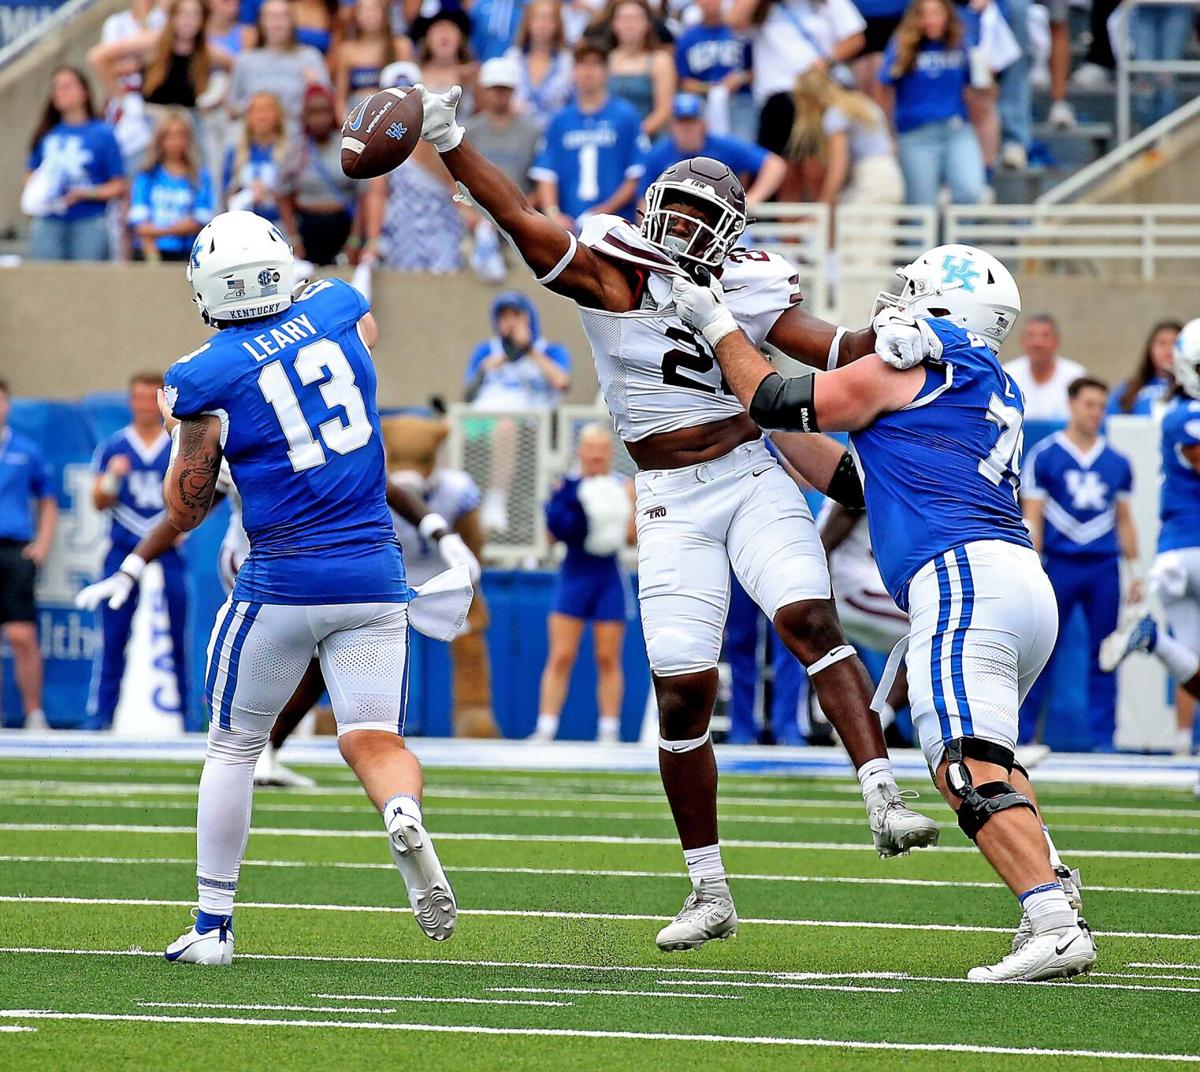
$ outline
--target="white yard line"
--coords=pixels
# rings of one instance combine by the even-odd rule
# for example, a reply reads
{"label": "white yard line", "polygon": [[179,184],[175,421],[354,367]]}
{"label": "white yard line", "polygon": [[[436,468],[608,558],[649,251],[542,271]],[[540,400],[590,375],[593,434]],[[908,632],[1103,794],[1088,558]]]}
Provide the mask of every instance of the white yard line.
{"label": "white yard line", "polygon": [[[316,998],[353,1001],[426,1002],[457,1004],[521,1006],[565,1007],[574,1003],[549,1000],[502,999],[491,999],[451,996],[391,995],[360,995],[321,993],[311,995]],[[354,1007],[347,1007],[343,1009],[337,1009],[332,1011],[367,1011]]]}
{"label": "white yard line", "polygon": [[1092,971],[1088,974],[1092,977],[1099,977],[1121,979],[1133,979],[1179,981],[1190,982],[1200,984],[1200,977],[1193,975],[1163,974],[1149,973],[1135,973]]}
{"label": "white yard line", "polygon": [[9,1009],[0,1011],[0,1017],[15,1019],[35,1019],[110,1022],[176,1023],[196,1025],[313,1028],[348,1030],[372,1030],[522,1037],[578,1038],[644,1041],[692,1042],[734,1045],[916,1052],[1011,1055],[1027,1057],[1078,1057],[1120,1060],[1149,1060],[1178,1063],[1200,1061],[1200,1054],[1179,1054],[1051,1048],[988,1046],[940,1042],[926,1043],[809,1038],[741,1036],[734,1035],[592,1030],[557,1028],[490,1027],[479,1025],[400,1024],[391,1022],[264,1019],[236,1017],[173,1016]]}
{"label": "white yard line", "polygon": [[[1058,986],[1125,991],[1149,991],[1175,993],[1200,993],[1200,987],[1147,986],[1134,984],[1094,983],[1082,981],[1082,977],[1070,981],[1062,980],[1049,980],[1034,982],[1004,981],[982,984],[959,977],[938,977],[910,975],[905,974],[902,981],[947,984],[963,984],[976,987],[986,985]],[[810,984],[787,981],[754,981],[715,979],[664,979],[658,979],[659,984],[685,987],[696,986],[721,986],[752,989],[807,990],[815,988]],[[831,974],[828,978],[844,978],[845,976]],[[805,973],[806,978],[814,973]]]}
{"label": "white yard line", "polygon": [[1133,968],[1144,968],[1174,970],[1193,970],[1200,971],[1200,964],[1185,964],[1154,962],[1129,962],[1127,966]]}
{"label": "white yard line", "polygon": [[398,1010],[393,1007],[363,1007],[257,1004],[186,1002],[156,1001],[140,1001],[136,1003],[140,1007],[153,1008],[206,1009],[244,1011],[269,1011],[339,1013],[356,1013],[393,1014]]}
{"label": "white yard line", "polygon": [[659,991],[641,991],[617,989],[571,989],[548,987],[486,987],[488,993],[523,993],[530,994],[541,993],[573,996],[578,995],[622,996],[675,999],[682,997],[703,1000],[745,1000],[739,995],[704,993],[675,993]]}
{"label": "white yard line", "polygon": [[[750,917],[739,919],[742,924],[784,927],[905,930],[929,932],[1010,934],[1013,928],[952,924],[874,921],[798,919]],[[651,914],[575,912],[524,909],[460,908],[458,915],[494,918],[592,920],[624,922],[662,922],[670,917]],[[194,901],[147,898],[96,898],[51,896],[0,895],[0,903],[47,904],[117,907],[194,907]],[[316,912],[410,914],[411,908],[397,906],[259,902],[240,902],[239,908],[275,911],[309,911]],[[1200,941],[1200,934],[1167,932],[1113,931],[1095,930],[1097,937]]]}

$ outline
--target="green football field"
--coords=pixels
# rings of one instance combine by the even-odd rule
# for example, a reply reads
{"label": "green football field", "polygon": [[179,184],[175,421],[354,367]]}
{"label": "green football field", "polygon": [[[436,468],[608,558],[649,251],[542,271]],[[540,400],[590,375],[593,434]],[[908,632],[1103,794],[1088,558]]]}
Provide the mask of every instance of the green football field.
{"label": "green football field", "polygon": [[883,862],[872,852],[856,784],[844,780],[732,775],[722,779],[722,832],[741,922],[737,938],[688,954],[660,955],[653,936],[689,891],[667,810],[654,775],[434,769],[428,773],[426,816],[458,895],[462,915],[452,941],[434,945],[416,930],[377,818],[344,769],[313,767],[316,791],[259,791],[236,915],[237,955],[232,969],[167,965],[160,951],[185,928],[194,896],[194,809],[197,763],[0,760],[0,1069],[377,1069],[491,1070],[798,1069],[1108,1069],[1200,1066],[1200,806],[1184,790],[1048,786],[1042,800],[1065,858],[1084,872],[1086,913],[1098,936],[1101,957],[1092,975],[1065,984],[967,985],[966,970],[1007,952],[1016,906],[928,789],[921,798],[946,824],[942,848]]}

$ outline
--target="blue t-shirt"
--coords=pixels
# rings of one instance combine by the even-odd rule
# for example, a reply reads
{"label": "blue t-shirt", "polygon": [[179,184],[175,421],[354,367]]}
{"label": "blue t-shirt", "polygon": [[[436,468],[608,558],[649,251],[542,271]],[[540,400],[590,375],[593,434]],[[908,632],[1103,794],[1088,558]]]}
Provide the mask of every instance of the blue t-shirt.
{"label": "blue t-shirt", "polygon": [[[278,195],[281,179],[280,170],[276,162],[274,146],[250,143],[246,158],[237,175],[233,173],[237,154],[235,149],[230,148],[226,155],[223,171],[223,187],[227,194],[232,190],[247,188],[254,181],[260,182],[269,191]],[[271,201],[253,204],[250,210],[270,221],[278,222],[280,215],[276,198]]]}
{"label": "blue t-shirt", "polygon": [[965,47],[947,49],[942,42],[922,41],[911,70],[897,79],[892,73],[896,58],[896,42],[894,37],[885,48],[882,68],[879,75],[881,83],[893,85],[895,92],[895,122],[898,133],[904,133],[928,124],[956,119],[967,120],[965,94],[970,78],[968,53]]}
{"label": "blue t-shirt", "polygon": [[[27,166],[31,172],[44,165],[57,173],[57,185],[61,195],[76,187],[100,185],[125,174],[123,158],[111,127],[101,119],[93,119],[79,125],[60,123],[43,136],[30,155]],[[70,206],[55,218],[72,221],[103,216],[106,209],[106,201],[82,200]]]}
{"label": "blue t-shirt", "polygon": [[[173,175],[161,166],[142,172],[135,178],[132,189],[129,221],[131,225],[149,223],[159,227],[167,227],[189,219],[196,221],[196,232],[211,219],[215,211],[212,187],[207,171],[201,170],[197,182],[186,176]],[[163,235],[154,240],[158,250],[164,253],[178,253],[190,250],[195,234],[187,235]]]}
{"label": "blue t-shirt", "polygon": [[1156,377],[1140,388],[1130,409],[1126,411],[1121,408],[1121,400],[1126,388],[1127,381],[1121,381],[1112,389],[1107,408],[1107,414],[1151,415],[1157,403],[1161,401],[1171,386],[1170,382],[1164,378]]}
{"label": "blue t-shirt", "polygon": [[[677,73],[680,79],[694,79],[710,85],[716,84],[729,74],[749,71],[751,67],[751,47],[748,40],[739,36],[727,26],[698,24],[687,28],[680,34],[675,47]],[[741,91],[750,92],[748,83]]]}
{"label": "blue t-shirt", "polygon": [[523,17],[528,0],[475,0],[470,9],[471,30],[470,35],[471,50],[476,60],[482,62],[503,55],[512,44]]}
{"label": "blue t-shirt", "polygon": [[908,0],[854,0],[854,5],[864,18],[897,18],[903,14],[908,5]]}
{"label": "blue t-shirt", "polygon": [[1021,392],[983,340],[939,318],[926,321],[943,345],[941,360],[924,366],[926,382],[913,402],[900,411],[886,414],[864,429],[851,433],[850,441],[864,472],[867,515],[875,557],[884,583],[896,603],[907,611],[908,585],[914,575],[937,555],[977,540],[1000,540],[1031,548],[1032,544],[1017,501],[1022,444],[1023,402]]}
{"label": "blue t-shirt", "polygon": [[[600,110],[585,114],[573,100],[553,118],[542,139],[530,175],[535,181],[556,181],[558,190],[559,208],[573,219],[613,195],[626,179],[640,177],[643,169],[641,158],[648,146],[637,110],[629,102],[610,96]],[[619,213],[629,220],[633,220],[634,206],[631,200]]]}
{"label": "blue t-shirt", "polygon": [[1159,515],[1161,523],[1157,548],[1159,552],[1200,546],[1200,476],[1182,456],[1181,448],[1200,444],[1200,401],[1181,396],[1171,402],[1164,416],[1161,433],[1162,467],[1163,477],[1161,486]]}
{"label": "blue t-shirt", "polygon": [[92,467],[95,474],[103,474],[112,458],[123,455],[129,462],[129,472],[122,478],[115,505],[111,509],[110,541],[115,548],[130,551],[165,515],[162,484],[168,469],[171,447],[171,439],[164,430],[150,445],[145,444],[131,425],[119,431],[100,444],[93,456]]}
{"label": "blue t-shirt", "polygon": [[177,417],[220,414],[224,428],[224,452],[243,502],[243,521],[252,550],[237,575],[233,598],[264,603],[307,605],[409,601],[410,595],[385,495],[384,451],[376,398],[376,374],[371,355],[358,336],[357,323],[370,309],[364,297],[346,282],[331,278],[312,283],[291,307],[273,316],[237,323],[218,332],[206,345],[175,363],[166,373],[167,397]]}
{"label": "blue t-shirt", "polygon": [[1101,438],[1086,456],[1063,433],[1059,432],[1040,442],[1027,462],[1027,497],[1044,501],[1043,551],[1048,556],[1096,557],[1115,558],[1119,553],[1116,525],[1116,503],[1132,494],[1133,481],[1132,468],[1127,458],[1112,448]]}
{"label": "blue t-shirt", "polygon": [[50,472],[37,446],[32,440],[8,427],[0,428],[0,539],[30,542],[36,535],[34,504],[51,494]]}
{"label": "blue t-shirt", "polygon": [[686,152],[680,149],[669,134],[661,138],[642,156],[643,171],[638,191],[642,193],[665,169],[678,162],[696,156],[707,156],[726,164],[734,174],[756,176],[770,154],[767,150],[755,144],[733,137],[708,133],[699,152]]}

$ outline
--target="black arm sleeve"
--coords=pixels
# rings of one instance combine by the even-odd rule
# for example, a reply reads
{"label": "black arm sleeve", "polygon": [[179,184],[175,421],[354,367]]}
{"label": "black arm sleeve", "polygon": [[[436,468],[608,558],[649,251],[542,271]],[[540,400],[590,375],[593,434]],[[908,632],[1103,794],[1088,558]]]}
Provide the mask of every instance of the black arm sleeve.
{"label": "black arm sleeve", "polygon": [[849,510],[860,513],[865,510],[865,496],[863,486],[851,452],[845,451],[829,482],[826,492],[827,496]]}
{"label": "black arm sleeve", "polygon": [[750,417],[761,427],[771,430],[806,432],[817,432],[818,428],[813,401],[814,389],[813,376],[808,375],[786,379],[776,372],[765,377],[756,390],[748,410]]}

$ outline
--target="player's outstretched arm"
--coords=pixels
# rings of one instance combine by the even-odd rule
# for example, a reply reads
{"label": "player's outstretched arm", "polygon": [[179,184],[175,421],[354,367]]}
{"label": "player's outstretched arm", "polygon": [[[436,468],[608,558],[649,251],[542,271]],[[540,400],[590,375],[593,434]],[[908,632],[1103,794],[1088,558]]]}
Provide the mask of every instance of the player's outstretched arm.
{"label": "player's outstretched arm", "polygon": [[220,439],[221,426],[219,417],[205,416],[181,420],[173,433],[177,438],[177,448],[164,482],[164,495],[169,522],[179,531],[191,531],[203,521],[212,507],[220,470],[222,451]]}
{"label": "player's outstretched arm", "polygon": [[780,316],[766,338],[775,346],[793,358],[819,370],[832,370],[877,353],[885,363],[902,370],[918,365],[928,354],[930,340],[915,320],[890,307],[877,313],[869,327],[855,331],[838,328],[810,314],[798,307],[791,307]]}
{"label": "player's outstretched arm", "polygon": [[124,605],[135,586],[139,583],[146,565],[155,560],[176,544],[182,534],[167,518],[163,518],[145,535],[130,554],[124,559],[116,572],[82,589],[75,597],[75,605],[81,609],[94,610],[102,603],[115,610]]}
{"label": "player's outstretched arm", "polygon": [[448,521],[439,514],[430,511],[420,499],[393,480],[387,480],[386,495],[388,506],[419,531],[422,538],[434,544],[446,567],[461,565],[466,567],[474,585],[481,578],[481,566],[477,557],[459,534],[453,531]]}

